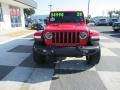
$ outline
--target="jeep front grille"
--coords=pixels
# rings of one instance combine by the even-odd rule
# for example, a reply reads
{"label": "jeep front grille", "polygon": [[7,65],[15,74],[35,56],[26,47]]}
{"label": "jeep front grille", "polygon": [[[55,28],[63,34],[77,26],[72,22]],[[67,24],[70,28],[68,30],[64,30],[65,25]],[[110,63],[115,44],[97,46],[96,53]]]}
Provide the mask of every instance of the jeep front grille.
{"label": "jeep front grille", "polygon": [[79,39],[80,41],[79,36],[79,32],[54,32],[52,33],[53,35],[52,43],[55,44],[79,44]]}

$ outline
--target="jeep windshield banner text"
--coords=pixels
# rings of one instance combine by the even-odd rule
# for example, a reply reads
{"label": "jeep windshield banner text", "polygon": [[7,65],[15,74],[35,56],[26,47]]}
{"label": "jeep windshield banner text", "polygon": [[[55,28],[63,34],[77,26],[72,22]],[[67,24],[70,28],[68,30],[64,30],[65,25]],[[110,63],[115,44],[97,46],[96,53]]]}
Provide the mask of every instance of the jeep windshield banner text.
{"label": "jeep windshield banner text", "polygon": [[78,23],[82,21],[84,21],[84,17],[82,12],[52,12],[50,15],[50,17],[49,22],[52,23],[73,23],[73,22],[77,23],[78,21]]}

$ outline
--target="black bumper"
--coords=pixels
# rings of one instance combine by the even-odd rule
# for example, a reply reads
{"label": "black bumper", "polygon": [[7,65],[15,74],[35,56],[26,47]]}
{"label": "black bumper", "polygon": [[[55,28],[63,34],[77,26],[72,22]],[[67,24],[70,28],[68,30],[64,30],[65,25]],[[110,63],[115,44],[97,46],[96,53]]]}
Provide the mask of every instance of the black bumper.
{"label": "black bumper", "polygon": [[34,45],[33,50],[33,52],[41,55],[51,56],[55,56],[68,57],[80,57],[85,56],[92,55],[100,51],[100,47],[98,46],[88,46],[83,48],[77,47],[50,47],[42,46],[38,45],[40,46]]}

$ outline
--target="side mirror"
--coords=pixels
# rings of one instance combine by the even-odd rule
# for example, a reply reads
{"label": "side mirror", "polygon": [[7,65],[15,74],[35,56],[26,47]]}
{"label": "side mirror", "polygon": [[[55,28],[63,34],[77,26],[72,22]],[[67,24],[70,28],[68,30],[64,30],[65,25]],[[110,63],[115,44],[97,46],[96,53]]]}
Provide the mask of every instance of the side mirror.
{"label": "side mirror", "polygon": [[47,26],[48,20],[46,19],[44,19],[44,24],[46,24]]}

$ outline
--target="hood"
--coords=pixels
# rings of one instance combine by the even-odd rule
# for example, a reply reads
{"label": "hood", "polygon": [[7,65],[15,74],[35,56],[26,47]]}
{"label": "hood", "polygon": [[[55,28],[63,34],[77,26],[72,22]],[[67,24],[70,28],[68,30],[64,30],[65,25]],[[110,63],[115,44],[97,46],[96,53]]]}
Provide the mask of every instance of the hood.
{"label": "hood", "polygon": [[71,31],[72,30],[79,30],[84,31],[88,30],[88,29],[85,24],[76,23],[78,24],[74,23],[76,24],[72,23],[70,24],[50,24],[46,26],[45,30],[50,31],[54,31],[52,30],[56,31],[60,30],[58,31],[63,30],[61,31],[65,30],[63,31],[67,30]]}

